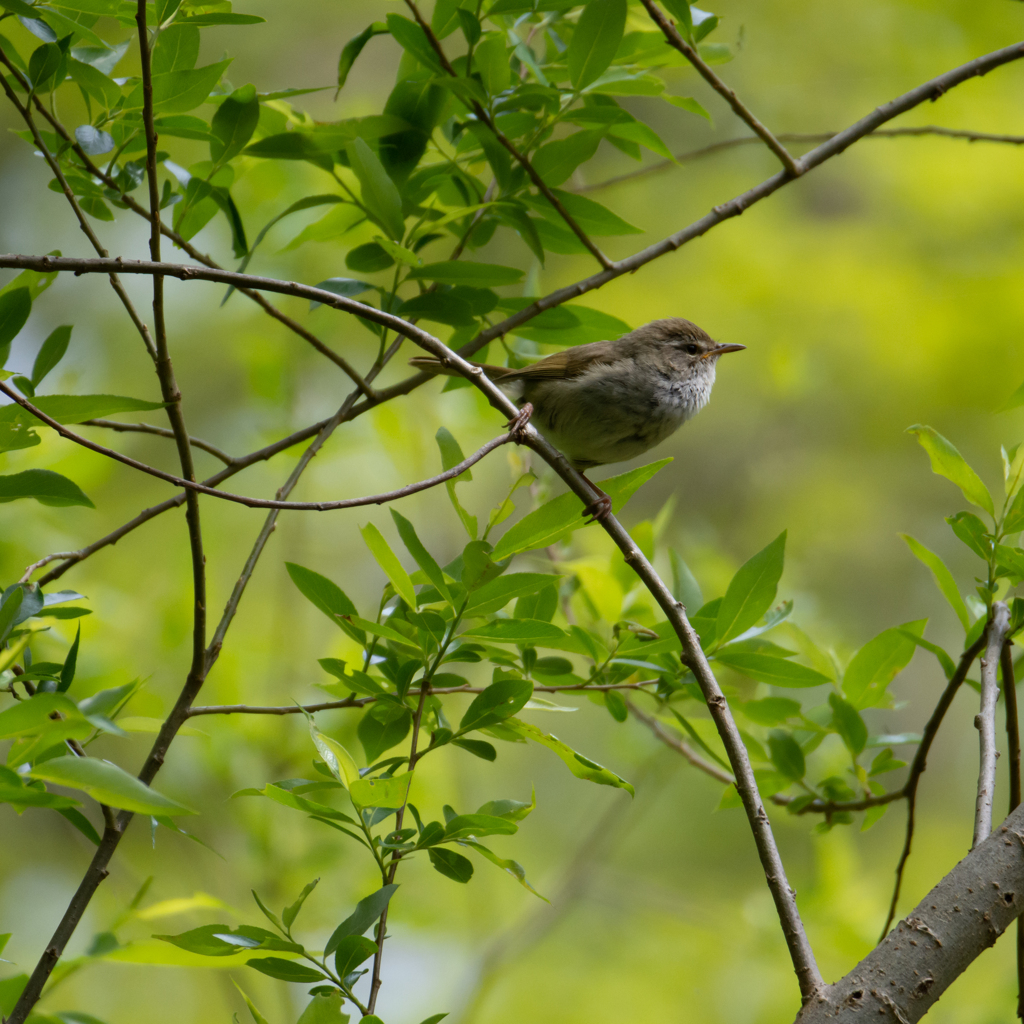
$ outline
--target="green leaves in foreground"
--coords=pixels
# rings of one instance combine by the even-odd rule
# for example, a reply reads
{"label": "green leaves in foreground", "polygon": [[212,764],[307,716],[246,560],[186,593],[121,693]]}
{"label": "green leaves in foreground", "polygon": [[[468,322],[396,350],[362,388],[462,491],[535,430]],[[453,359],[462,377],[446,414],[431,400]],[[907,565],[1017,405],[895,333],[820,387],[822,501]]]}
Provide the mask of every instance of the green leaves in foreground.
{"label": "green leaves in foreground", "polygon": [[919,442],[930,457],[932,471],[938,475],[944,476],[958,486],[967,500],[987,511],[991,515],[995,515],[992,497],[984,483],[955,447],[944,437],[929,426],[917,424],[908,428],[907,432],[916,435]]}
{"label": "green leaves in foreground", "polygon": [[[581,515],[580,499],[570,492],[557,497],[527,515],[509,529],[499,541],[492,554],[494,561],[500,561],[519,552],[545,547],[565,538],[570,533],[586,525]],[[613,512],[619,512],[628,499],[645,483],[671,462],[670,457],[599,482],[600,486],[611,497]]]}
{"label": "green leaves in foreground", "polygon": [[735,638],[757,623],[773,603],[784,565],[786,534],[785,530],[778,538],[746,562],[734,576],[719,607],[715,630],[716,641],[720,644]]}
{"label": "green leaves in foreground", "polygon": [[94,504],[74,482],[60,474],[49,470],[39,469],[30,469],[19,473],[0,477],[0,503],[8,502],[24,498],[33,498],[41,504],[54,507],[80,506],[95,508]]}

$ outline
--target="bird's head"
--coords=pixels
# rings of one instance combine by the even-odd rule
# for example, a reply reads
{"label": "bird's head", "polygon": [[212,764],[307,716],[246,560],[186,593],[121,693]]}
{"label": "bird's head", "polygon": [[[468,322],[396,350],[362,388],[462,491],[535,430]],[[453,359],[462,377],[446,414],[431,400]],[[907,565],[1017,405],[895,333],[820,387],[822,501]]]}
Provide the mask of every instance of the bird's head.
{"label": "bird's head", "polygon": [[652,322],[633,332],[632,336],[641,348],[656,352],[669,362],[675,370],[685,376],[713,377],[718,358],[727,353],[743,350],[746,346],[739,344],[724,344],[715,341],[702,329],[692,322],[682,318],[670,318]]}

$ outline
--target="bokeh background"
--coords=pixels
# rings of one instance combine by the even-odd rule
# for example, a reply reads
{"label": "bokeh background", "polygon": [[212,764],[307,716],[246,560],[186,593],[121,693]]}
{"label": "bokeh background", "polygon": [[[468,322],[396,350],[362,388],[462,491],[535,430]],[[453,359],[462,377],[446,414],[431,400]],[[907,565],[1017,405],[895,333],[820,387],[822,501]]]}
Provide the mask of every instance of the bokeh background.
{"label": "bokeh background", "polygon": [[[928,615],[928,638],[958,650],[960,626],[897,534],[908,531],[945,556],[966,593],[976,570],[942,520],[963,505],[950,484],[933,476],[906,426],[928,422],[954,441],[994,490],[1000,487],[999,446],[1023,439],[1024,414],[995,412],[1024,377],[1022,259],[1024,252],[1024,149],[938,138],[871,139],[694,243],[583,300],[632,324],[678,314],[749,350],[723,363],[711,406],[663,447],[676,461],[638,494],[624,515],[630,525],[674,502],[665,538],[685,554],[707,597],[719,594],[738,565],[787,527],[790,554],[780,594],[796,599],[795,620],[844,657],[884,627]],[[538,808],[516,837],[493,845],[522,862],[550,908],[483,864],[469,886],[458,886],[419,863],[408,867],[393,912],[379,1013],[390,1024],[411,1024],[445,1009],[464,1024],[662,1022],[765,1024],[792,1020],[799,1003],[784,944],[741,811],[716,811],[721,790],[632,722],[619,726],[600,707],[567,698],[581,707],[549,728],[637,784],[637,797],[576,781],[542,748],[505,748],[494,765],[456,754],[428,764],[432,787],[462,809],[537,789]],[[220,920],[259,923],[250,888],[279,908],[314,876],[323,880],[300,920],[311,943],[323,939],[374,879],[343,838],[266,801],[228,799],[238,789],[309,772],[309,741],[297,720],[207,718],[175,744],[159,785],[204,810],[189,826],[218,853],[135,824],[71,946],[77,954],[117,921],[143,881],[155,875],[142,914],[118,925],[122,942]],[[720,38],[740,47],[721,73],[775,131],[836,130],[939,72],[1021,38],[1023,7],[1005,0],[865,0],[858,4],[722,0]],[[232,452],[243,453],[333,411],[347,386],[341,374],[238,296],[221,309],[219,287],[169,282],[171,343],[190,430]],[[283,562],[296,561],[338,580],[366,615],[384,582],[355,529],[369,520],[391,530],[386,509],[282,516],[204,692],[203,702],[285,703],[318,696],[319,657],[344,654],[344,640],[288,581]],[[134,713],[158,715],[169,707],[189,663],[189,571],[183,514],[169,513],[66,574],[61,583],[86,593],[95,614],[83,621],[80,693],[146,677]],[[785,860],[826,978],[842,976],[878,940],[902,835],[903,809],[895,806],[873,830],[811,834],[811,822],[772,811]],[[497,433],[497,418],[468,390],[442,394],[434,383],[340,429],[294,495],[338,497],[383,490],[438,470],[434,431],[445,424],[468,450]],[[245,986],[271,1024],[292,1024],[303,993],[250,971],[148,966],[108,960],[71,974],[42,1009],[86,1011],[107,1022],[226,1022],[246,1010],[230,979]],[[237,9],[269,18],[262,27],[206,30],[201,64],[233,54],[230,82],[266,90],[331,85],[343,42],[397,7],[382,0],[251,0]],[[6,455],[5,473],[38,464],[69,474],[94,499],[97,509],[49,509],[25,502],[0,506],[0,579],[7,585],[44,553],[80,547],[170,494],[164,485],[48,437],[42,447]],[[75,324],[70,353],[46,391],[159,396],[148,360],[101,279],[64,277],[38,303],[8,365],[23,370],[54,325]],[[89,844],[54,814],[0,810],[0,931],[14,931],[1,978],[34,964],[90,856]],[[751,145],[590,193],[647,233],[608,242],[614,258],[659,239],[777,170],[771,154]],[[905,913],[969,848],[976,749],[971,690],[950,712],[921,789],[919,829],[901,906]],[[90,254],[41,161],[14,135],[15,111],[0,106],[0,251]],[[1024,65],[1013,64],[959,88],[895,122],[1024,134]],[[1016,989],[1010,940],[981,956],[932,1012],[934,1021],[982,1024],[1011,1018]],[[671,91],[695,96],[714,114],[714,126],[654,99],[625,100],[679,152],[745,133],[692,70],[671,70]],[[399,49],[385,36],[370,41],[336,103],[331,89],[295,101],[321,121],[377,112],[393,82]],[[219,613],[263,518],[258,511],[205,500],[211,614]],[[233,187],[251,235],[289,202],[330,185],[313,167],[250,161]],[[345,273],[342,244],[313,242],[285,250],[314,210],[274,229],[252,270],[311,283]],[[919,730],[943,681],[935,663],[921,652],[893,687],[900,705],[872,718],[876,731]],[[442,564],[464,543],[442,489],[401,504]],[[375,342],[361,326],[321,308],[309,323],[358,365],[369,365]],[[471,510],[486,513],[511,481],[508,458],[499,452],[461,490]],[[583,257],[554,256],[529,274],[528,293],[545,293],[593,271]],[[234,480],[245,493],[271,495],[293,467],[299,448]],[[111,252],[146,257],[142,223],[125,213],[102,231]],[[573,184],[592,185],[636,167],[606,145]],[[119,435],[122,450],[173,469],[173,451],[163,440]],[[228,232],[218,217],[196,243],[230,265]],[[96,746],[128,767],[142,763],[146,738]],[[576,556],[606,561],[609,546],[595,528],[576,534]],[[532,266],[522,243],[501,236],[481,255]],[[73,624],[58,623],[49,642],[61,658]],[[198,143],[176,142],[178,163],[204,158]],[[26,53],[32,40],[9,18],[3,30]],[[345,738],[352,726],[336,711],[321,726]],[[147,283],[125,281],[144,308]],[[404,357],[383,380],[403,375]]]}

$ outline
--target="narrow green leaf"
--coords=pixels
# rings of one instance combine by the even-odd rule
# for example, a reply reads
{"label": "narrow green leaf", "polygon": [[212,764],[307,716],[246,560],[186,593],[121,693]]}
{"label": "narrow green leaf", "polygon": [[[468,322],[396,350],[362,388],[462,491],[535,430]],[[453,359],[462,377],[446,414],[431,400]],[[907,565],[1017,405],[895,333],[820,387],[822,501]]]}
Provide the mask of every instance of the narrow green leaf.
{"label": "narrow green leaf", "polygon": [[282,913],[282,920],[286,929],[290,929],[294,922],[302,906],[306,899],[318,884],[320,878],[316,878],[305,886],[296,901],[292,904],[284,909]]}
{"label": "narrow green leaf", "polygon": [[37,387],[63,357],[68,347],[73,326],[65,325],[57,328],[46,338],[35,359],[30,379],[33,387]]}
{"label": "narrow green leaf", "polygon": [[[378,949],[377,943],[362,935],[349,935],[339,941],[335,954],[336,973],[340,978],[344,978],[366,960],[377,953]],[[301,1017],[298,1024],[302,1024]]]}
{"label": "narrow green leaf", "polygon": [[416,606],[416,594],[408,574],[376,526],[371,523],[359,529],[366,545],[393,585],[395,590],[413,610]]}
{"label": "narrow green leaf", "polygon": [[32,298],[30,290],[26,287],[0,292],[0,368],[4,365],[9,354],[11,343],[24,326],[31,312]]}
{"label": "narrow green leaf", "polygon": [[[397,189],[378,158],[363,139],[357,138],[345,147],[352,169],[359,181],[364,205],[393,240],[401,241],[404,231],[404,221],[401,198]],[[390,14],[389,18],[398,17]]]}
{"label": "narrow green leaf", "polygon": [[812,669],[784,658],[756,652],[733,651],[729,648],[724,648],[715,653],[714,660],[758,681],[784,687],[811,687],[827,684],[831,681],[829,677]]}
{"label": "narrow green leaf", "polygon": [[770,732],[768,741],[771,759],[776,768],[788,779],[795,781],[801,780],[806,772],[805,758],[801,747],[788,731],[775,729]]}
{"label": "narrow green leaf", "polygon": [[536,727],[512,717],[501,723],[501,728],[538,743],[553,751],[567,766],[574,776],[596,783],[624,789],[632,795],[636,795],[633,786],[606,768],[579,754],[566,744],[553,735],[546,734]]}
{"label": "narrow green leaf", "polygon": [[[204,103],[230,64],[229,60],[191,70],[180,70],[152,76],[152,90],[154,110],[164,113],[185,113]],[[124,109],[129,110],[143,108],[143,87],[141,81],[124,100]]]}
{"label": "narrow green leaf", "polygon": [[80,506],[95,508],[94,504],[74,482],[59,474],[48,470],[32,469],[8,476],[0,476],[0,503],[26,498],[33,498],[43,505],[55,507]]}
{"label": "narrow green leaf", "polygon": [[575,28],[568,48],[567,59],[570,80],[575,90],[579,91],[596,80],[608,68],[622,40],[627,12],[627,0],[589,0]]}
{"label": "narrow green leaf", "polygon": [[467,639],[482,639],[498,643],[514,643],[522,645],[546,645],[553,641],[557,647],[560,642],[566,640],[566,632],[548,621],[518,619],[497,619],[467,631],[460,635]]}
{"label": "narrow green leaf", "polygon": [[866,744],[868,736],[867,728],[856,707],[832,692],[829,696],[829,703],[833,711],[833,724],[840,737],[854,758],[862,752]]}
{"label": "narrow green leaf", "polygon": [[359,772],[354,760],[344,746],[337,741],[321,732],[310,714],[308,721],[311,737],[318,752],[333,776],[344,785],[349,788],[360,780]]}
{"label": "narrow green leaf", "polygon": [[662,98],[672,105],[701,117],[708,121],[709,123],[713,123],[713,119],[709,112],[696,100],[690,97],[678,96],[671,96],[662,94]]}
{"label": "narrow green leaf", "polygon": [[[58,687],[58,692],[65,692],[70,688],[75,676],[81,633],[80,625],[76,631],[76,636],[61,669]],[[136,684],[129,684],[133,691]],[[88,710],[82,713],[93,713]]]}
{"label": "narrow green leaf", "polygon": [[[492,557],[498,562],[518,552],[546,547],[562,539],[570,533],[586,525],[580,514],[580,501],[573,493],[566,493],[549,501],[517,522],[504,534],[495,547]],[[619,512],[628,499],[645,483],[673,460],[667,458],[599,482],[599,484],[612,499],[613,512]]]}
{"label": "narrow green leaf", "polygon": [[438,57],[420,26],[408,19],[395,14],[387,14],[386,24],[389,31],[402,48],[427,68],[441,75],[446,74]]}
{"label": "narrow green leaf", "polygon": [[335,94],[335,99],[345,84],[348,76],[356,60],[368,41],[374,36],[380,34],[387,34],[388,30],[386,24],[379,22],[374,22],[365,29],[358,35],[349,40],[342,49],[339,59],[337,77],[337,90]]}
{"label": "narrow green leaf", "polygon": [[[149,411],[163,408],[164,404],[160,402],[150,402],[123,396],[105,395],[51,395],[36,398],[33,404],[47,415],[63,424],[73,424],[82,422],[87,419],[107,417],[116,413],[134,411]],[[18,418],[24,418],[37,425],[38,421],[18,405],[12,404],[0,407],[0,422],[11,422]]]}
{"label": "narrow green leaf", "polygon": [[[535,890],[527,880],[524,868],[515,860],[500,858],[481,844],[468,839],[461,841],[461,844],[475,850],[492,863],[505,871],[519,882],[526,889],[546,902],[550,902]],[[440,1014],[427,1019],[421,1024],[432,1024],[442,1019],[448,1014]]]}
{"label": "narrow green leaf", "polygon": [[[407,549],[426,576],[446,601],[451,605],[452,599],[442,571],[435,560],[426,549],[420,540],[412,523],[395,510],[391,509],[391,514],[401,538]],[[415,608],[415,604],[410,607]]]}
{"label": "narrow green leaf", "polygon": [[857,708],[865,708],[880,702],[893,679],[910,661],[914,654],[915,644],[905,633],[912,633],[919,637],[923,632],[928,619],[923,619],[904,624],[900,627],[885,630],[866,644],[856,653],[845,671],[842,686],[846,698]]}
{"label": "narrow green leaf", "polygon": [[990,515],[994,515],[994,508],[992,498],[986,486],[953,445],[944,437],[931,427],[921,424],[908,427],[907,432],[916,435],[919,442],[929,455],[933,472],[950,480],[960,488],[964,496],[972,503],[986,510]]}
{"label": "narrow green leaf", "polygon": [[337,949],[344,938],[354,935],[363,935],[366,931],[383,913],[399,885],[389,883],[357,903],[354,912],[340,924],[332,934],[324,950],[326,956],[333,954]]}
{"label": "narrow green leaf", "polygon": [[366,635],[344,620],[358,617],[357,609],[341,588],[327,578],[318,573],[294,563],[285,562],[290,577],[302,594],[329,618],[348,632],[360,643],[364,642]]}
{"label": "narrow green leaf", "polygon": [[532,695],[533,685],[528,680],[514,679],[507,679],[494,682],[475,697],[461,719],[459,732],[463,733],[493,725],[503,721],[516,714],[529,700]]}
{"label": "narrow green leaf", "polygon": [[276,979],[298,984],[304,984],[324,982],[330,980],[322,972],[290,960],[274,957],[267,957],[256,959],[250,959],[245,964],[264,974]]}
{"label": "narrow green leaf", "polygon": [[971,621],[965,604],[952,575],[939,556],[909,535],[901,534],[911,551],[932,573],[940,590],[960,620],[965,631],[970,629]]}
{"label": "narrow green leaf", "polygon": [[91,757],[62,756],[34,766],[29,775],[55,784],[83,790],[100,803],[137,813],[168,816],[198,813],[155,791],[116,765]]}
{"label": "narrow green leaf", "polygon": [[222,101],[211,122],[211,127],[213,138],[210,143],[210,155],[215,165],[223,164],[230,160],[242,150],[254,133],[260,114],[260,108],[254,85],[246,85],[234,91]]}
{"label": "narrow green leaf", "polygon": [[719,645],[743,633],[757,622],[773,603],[784,565],[786,530],[776,539],[746,562],[737,572],[730,583],[718,611],[716,627],[716,640]]}
{"label": "narrow green leaf", "polygon": [[[511,600],[536,593],[559,582],[563,577],[545,573],[511,573],[493,580],[472,593],[467,601],[464,616],[478,616],[489,615],[505,607]],[[516,618],[530,618],[524,615]]]}
{"label": "narrow green leaf", "polygon": [[469,859],[454,851],[442,848],[429,848],[428,855],[431,863],[438,872],[454,881],[465,884],[469,882],[474,872],[473,864]]}

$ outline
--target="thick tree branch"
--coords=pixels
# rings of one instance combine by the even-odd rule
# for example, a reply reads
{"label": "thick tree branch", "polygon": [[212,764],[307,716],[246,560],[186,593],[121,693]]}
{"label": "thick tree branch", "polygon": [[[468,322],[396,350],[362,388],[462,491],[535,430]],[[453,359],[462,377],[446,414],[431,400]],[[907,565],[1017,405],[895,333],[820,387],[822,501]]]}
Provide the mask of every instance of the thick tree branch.
{"label": "thick tree branch", "polygon": [[986,644],[983,636],[963,653],[955,670],[923,730],[922,738],[910,767],[904,790],[907,800],[907,824],[904,844],[896,870],[894,889],[887,916],[879,941],[884,939],[894,918],[901,888],[903,873],[910,855],[915,825],[916,797],[921,776],[925,770],[928,755],[945,715],[977,656]]}
{"label": "thick tree branch", "polygon": [[1006,602],[994,602],[986,633],[986,650],[981,662],[981,694],[980,711],[974,721],[979,733],[980,759],[972,848],[976,847],[990,835],[992,828],[992,810],[996,777],[996,764],[997,758],[995,716],[999,689],[997,675],[1001,656],[1009,626],[1009,610]]}
{"label": "thick tree branch", "polygon": [[778,158],[789,175],[796,177],[803,173],[804,169],[765,125],[761,123],[736,95],[712,70],[701,58],[696,48],[684,40],[673,22],[664,15],[653,0],[641,0],[650,17],[660,28],[668,43],[685,57],[712,88],[724,98],[737,116],[747,124]]}
{"label": "thick tree branch", "polygon": [[892,1024],[916,1024],[961,973],[1003,933],[1024,908],[1024,806],[1015,810],[991,836],[968,854],[882,942],[843,979],[825,988],[818,997],[804,1006],[796,1018],[798,1024],[877,1021]]}
{"label": "thick tree branch", "polygon": [[[584,193],[631,181],[692,161],[735,148],[761,144],[763,140],[756,136],[745,136],[714,143],[700,148],[679,153],[671,160],[660,160],[631,172],[615,176],[596,183],[580,186],[572,190],[578,193]],[[866,135],[864,139],[937,136],[966,140],[970,142],[986,142],[1007,144],[1017,146],[1024,145],[1024,136],[986,133],[967,130],[952,129],[936,126],[922,126],[890,129],[879,129]],[[823,132],[819,133],[779,133],[775,137],[782,142],[801,143],[822,143],[834,138],[839,132]]]}
{"label": "thick tree branch", "polygon": [[[470,105],[479,121],[484,124],[500,144],[524,170],[534,185],[603,268],[610,270],[614,265],[581,228],[536,170],[526,155],[520,152],[504,134],[498,129],[492,116],[478,101],[471,100]],[[404,0],[424,33],[447,74],[455,78],[459,77],[445,54],[439,41],[428,23],[423,18],[413,0]]]}

